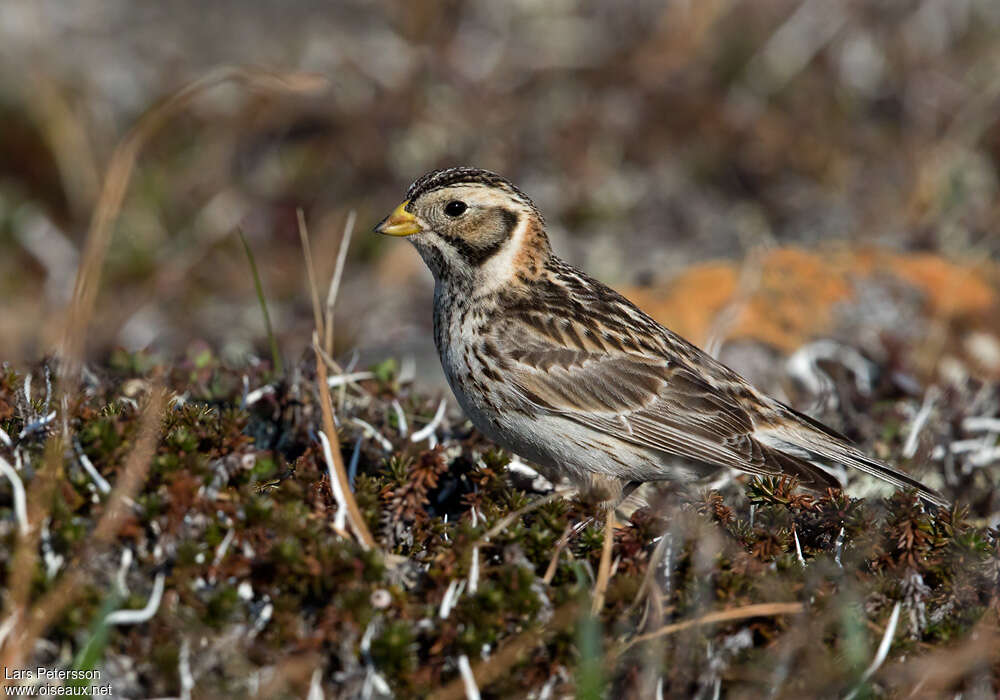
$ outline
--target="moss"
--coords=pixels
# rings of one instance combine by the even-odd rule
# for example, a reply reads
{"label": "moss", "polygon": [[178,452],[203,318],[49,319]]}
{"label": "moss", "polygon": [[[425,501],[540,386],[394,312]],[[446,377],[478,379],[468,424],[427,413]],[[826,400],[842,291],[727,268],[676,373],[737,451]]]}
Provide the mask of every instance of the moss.
{"label": "moss", "polygon": [[175,564],[179,567],[190,567],[196,564],[199,556],[202,552],[202,545],[198,542],[189,540],[185,540],[178,544],[175,555]]}
{"label": "moss", "polygon": [[85,452],[95,463],[99,463],[104,458],[118,448],[122,443],[122,438],[119,428],[119,423],[112,416],[102,416],[83,424],[78,431],[78,437]]}
{"label": "moss", "polygon": [[243,511],[246,523],[249,526],[265,525],[269,523],[273,515],[275,508],[275,503],[267,494],[254,494],[246,497],[244,504]]}
{"label": "moss", "polygon": [[370,650],[371,656],[377,667],[390,676],[401,676],[413,670],[417,664],[415,638],[409,624],[404,621],[392,621],[387,623],[382,631],[372,640]]}
{"label": "moss", "polygon": [[[584,650],[574,620],[557,630],[549,629],[554,611],[574,602],[586,609],[604,539],[603,522],[593,521],[571,538],[547,584],[542,579],[562,534],[596,516],[592,505],[559,499],[521,516],[483,542],[486,531],[537,496],[515,487],[504,472],[509,458],[463,425],[440,433],[445,445],[431,451],[399,436],[391,400],[397,399],[409,416],[431,417],[439,400],[397,387],[394,373],[367,383],[363,400],[346,398],[340,435],[347,463],[361,438],[353,494],[380,547],[367,551],[352,538],[332,529],[334,504],[327,469],[314,438],[318,416],[309,384],[280,385],[248,411],[242,410],[242,375],[223,366],[216,356],[195,351],[169,378],[186,403],[168,409],[147,482],[137,496],[115,550],[129,546],[134,558],[127,577],[153,580],[158,566],[169,566],[168,592],[149,627],[111,630],[108,654],[142,655],[143,680],[151,694],[174,694],[180,640],[201,638],[220,662],[198,682],[204,693],[246,693],[246,678],[260,668],[279,666],[297,654],[318,650],[328,661],[327,679],[370,663],[401,697],[426,693],[455,677],[455,658],[466,653],[473,663],[517,640],[526,647],[508,672],[485,691],[497,696],[529,694],[560,673],[559,693],[571,693]],[[796,661],[809,669],[788,684],[806,694],[820,686],[847,691],[869,661],[893,602],[916,594],[926,609],[926,624],[912,643],[899,634],[892,653],[919,656],[927,645],[962,644],[975,624],[990,612],[1000,568],[996,533],[982,526],[983,509],[927,512],[908,494],[859,502],[840,493],[808,494],[786,479],[758,479],[728,490],[656,497],[615,531],[615,572],[607,593],[595,660],[660,615],[664,624],[760,602],[803,602],[810,612],[795,623],[781,616],[699,628],[666,639],[653,657],[644,646],[605,666],[603,677],[582,684],[596,692],[634,694],[634,678],[659,664],[665,694],[696,695],[709,664],[730,664],[732,679],[777,673],[776,654],[795,625],[806,625],[812,643]],[[86,452],[103,471],[115,473],[136,438],[139,414],[121,395],[121,379],[114,378],[75,406],[72,418]],[[52,500],[50,546],[68,557],[86,544],[106,502],[73,466]],[[84,639],[101,598],[90,593],[48,635],[53,644],[74,646]],[[390,453],[345,420],[355,416],[372,424],[393,443]],[[750,631],[751,649],[722,657],[727,639],[745,629]],[[94,574],[96,589],[111,586],[118,566],[113,561]],[[34,596],[52,587],[41,560],[33,573]],[[649,565],[662,537],[670,537],[669,561]],[[126,607],[143,607],[148,587],[134,586]],[[478,590],[469,592],[473,546],[478,546]],[[448,589],[455,598],[448,618],[438,615]],[[659,595],[657,607],[644,597],[647,578]],[[246,369],[252,387],[265,380],[263,370]],[[903,585],[916,572],[925,590]],[[38,465],[41,445],[34,445],[30,461]],[[0,500],[0,515],[10,516],[10,504]],[[796,556],[795,533],[807,565]],[[2,543],[14,546],[10,530]],[[368,654],[360,648],[367,631]],[[886,405],[885,420],[897,414]]]}
{"label": "moss", "polygon": [[206,603],[204,622],[209,626],[219,629],[230,620],[240,605],[239,594],[235,587],[222,586],[211,594]]}

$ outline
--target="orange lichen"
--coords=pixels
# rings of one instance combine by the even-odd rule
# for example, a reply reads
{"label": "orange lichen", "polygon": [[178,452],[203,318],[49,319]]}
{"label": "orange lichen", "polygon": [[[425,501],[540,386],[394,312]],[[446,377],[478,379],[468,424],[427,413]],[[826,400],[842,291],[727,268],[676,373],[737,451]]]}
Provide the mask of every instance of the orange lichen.
{"label": "orange lichen", "polygon": [[837,305],[852,299],[857,285],[876,276],[889,275],[915,290],[925,300],[928,314],[945,321],[982,317],[1000,307],[1000,295],[988,279],[1000,278],[999,272],[954,262],[929,254],[898,254],[872,250],[862,250],[831,255],[794,248],[779,248],[766,252],[759,260],[742,263],[714,261],[692,266],[670,281],[648,287],[627,289],[623,292],[656,319],[697,344],[704,344],[716,335],[730,339],[744,338],[760,341],[786,352],[833,331]]}
{"label": "orange lichen", "polygon": [[664,286],[640,287],[623,290],[624,294],[641,308],[662,323],[688,339],[700,343],[706,340],[715,318],[734,299],[738,284],[738,271],[733,264],[726,262],[710,262],[688,268]]}
{"label": "orange lichen", "polygon": [[973,267],[953,263],[933,254],[888,255],[888,271],[922,291],[925,295],[931,311],[937,315],[949,317],[986,313],[998,303],[997,293],[983,278],[980,272]]}

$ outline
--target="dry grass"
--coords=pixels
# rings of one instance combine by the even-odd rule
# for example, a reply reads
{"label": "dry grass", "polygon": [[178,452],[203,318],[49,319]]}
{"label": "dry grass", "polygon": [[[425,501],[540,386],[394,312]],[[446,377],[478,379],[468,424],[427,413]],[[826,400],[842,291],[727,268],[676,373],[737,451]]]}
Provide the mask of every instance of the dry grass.
{"label": "dry grass", "polygon": [[[46,467],[33,484],[29,522],[34,523],[29,534],[18,539],[10,570],[10,577],[4,609],[5,620],[12,617],[17,621],[2,646],[2,666],[11,669],[24,668],[38,639],[43,636],[55,620],[84,594],[83,584],[91,577],[93,564],[115,540],[125,520],[133,511],[135,497],[142,486],[160,438],[160,427],[167,402],[167,392],[160,386],[152,386],[141,415],[135,444],[125,461],[99,519],[80,550],[76,552],[63,575],[50,590],[36,600],[30,600],[30,586],[37,560],[40,523],[48,517],[55,475],[61,468],[64,446],[60,439],[51,439],[46,450]],[[0,679],[0,688],[6,687],[7,679]]]}
{"label": "dry grass", "polygon": [[243,67],[221,67],[185,85],[145,112],[118,145],[111,157],[86,238],[59,351],[64,365],[63,377],[71,381],[78,375],[89,326],[94,312],[102,271],[116,223],[137,161],[142,151],[152,138],[201,94],[224,83],[236,82],[250,89],[282,93],[315,93],[326,86],[325,81],[313,75],[276,73]]}

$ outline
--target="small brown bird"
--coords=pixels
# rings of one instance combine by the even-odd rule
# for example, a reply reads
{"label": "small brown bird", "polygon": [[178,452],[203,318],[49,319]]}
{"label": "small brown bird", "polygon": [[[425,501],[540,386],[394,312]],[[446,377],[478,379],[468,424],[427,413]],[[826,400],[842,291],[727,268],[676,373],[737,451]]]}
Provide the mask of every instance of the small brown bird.
{"label": "small brown bird", "polygon": [[374,229],[380,233],[410,238],[434,276],[434,337],[447,380],[468,417],[489,439],[557,476],[567,476],[584,491],[597,494],[610,506],[608,518],[626,490],[645,481],[698,479],[723,466],[767,476],[794,475],[805,485],[818,488],[843,486],[828,465],[839,464],[866,472],[899,487],[916,489],[920,497],[936,505],[948,505],[943,497],[910,476],[864,454],[836,431],[757,390],[739,375],[655,321],[618,293],[556,257],[550,247],[543,218],[530,199],[507,179],[486,170],[459,167],[429,172],[411,184],[404,202]]}

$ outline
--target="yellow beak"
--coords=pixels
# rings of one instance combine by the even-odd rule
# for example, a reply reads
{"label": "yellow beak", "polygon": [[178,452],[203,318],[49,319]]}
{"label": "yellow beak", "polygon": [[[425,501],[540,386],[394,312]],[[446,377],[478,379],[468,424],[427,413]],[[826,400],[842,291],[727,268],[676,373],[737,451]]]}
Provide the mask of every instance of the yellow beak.
{"label": "yellow beak", "polygon": [[394,236],[407,236],[419,233],[421,229],[415,216],[405,209],[410,200],[405,200],[385,219],[374,228],[375,232]]}

